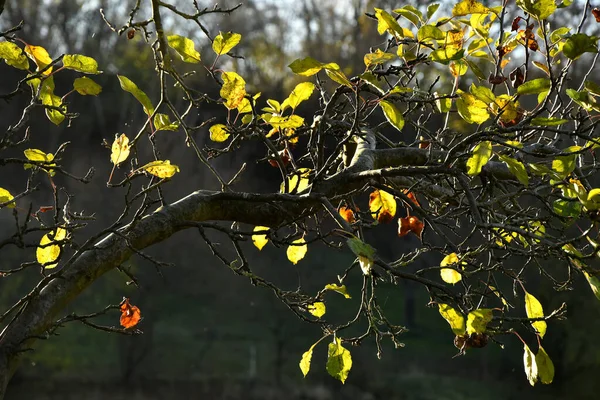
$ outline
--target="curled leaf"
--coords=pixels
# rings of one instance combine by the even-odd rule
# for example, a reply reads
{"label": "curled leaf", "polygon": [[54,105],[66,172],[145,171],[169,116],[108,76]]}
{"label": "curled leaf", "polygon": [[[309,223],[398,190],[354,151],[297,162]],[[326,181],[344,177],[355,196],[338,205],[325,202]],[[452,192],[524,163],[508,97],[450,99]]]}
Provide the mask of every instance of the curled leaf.
{"label": "curled leaf", "polygon": [[141,319],[141,314],[140,310],[137,306],[131,305],[128,298],[127,298],[121,303],[120,308],[121,312],[120,323],[125,329],[131,328],[138,324]]}

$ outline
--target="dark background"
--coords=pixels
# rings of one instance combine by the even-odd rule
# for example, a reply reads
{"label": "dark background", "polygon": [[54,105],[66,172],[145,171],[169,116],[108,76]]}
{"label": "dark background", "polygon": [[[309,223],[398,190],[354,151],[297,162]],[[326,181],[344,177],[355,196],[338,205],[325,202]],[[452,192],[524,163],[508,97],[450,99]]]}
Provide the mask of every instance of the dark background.
{"label": "dark background", "polygon": [[[174,266],[161,268],[162,278],[151,263],[135,256],[127,263],[141,283],[139,289],[126,285],[128,278],[116,270],[107,274],[75,301],[70,310],[82,314],[97,311],[128,296],[143,312],[142,335],[130,337],[97,331],[75,322],[67,325],[28,354],[9,387],[8,399],[160,399],[175,398],[278,399],[282,398],[325,399],[504,399],[596,398],[600,390],[600,346],[598,342],[600,305],[581,278],[572,292],[556,292],[532,272],[528,286],[548,311],[568,302],[568,321],[550,322],[544,345],[557,368],[553,385],[530,387],[523,372],[522,345],[514,336],[496,337],[505,349],[494,343],[456,358],[452,332],[435,307],[426,307],[429,299],[424,288],[405,282],[396,287],[381,284],[379,298],[392,320],[411,329],[403,338],[405,346],[397,350],[387,342],[379,361],[372,340],[352,350],[353,367],[345,386],[325,373],[326,342],[316,347],[310,374],[304,380],[298,366],[301,355],[321,336],[320,328],[299,321],[269,291],[255,287],[220,264],[194,230],[181,232],[147,253]],[[71,172],[82,177],[91,165],[96,168],[95,179],[87,185],[57,176],[57,183],[75,194],[73,209],[97,214],[97,221],[80,233],[79,241],[114,220],[123,207],[123,189],[107,189],[105,183],[110,172],[109,151],[100,144],[121,132],[134,137],[144,117],[138,102],[119,88],[116,73],[129,77],[156,102],[159,98],[153,56],[139,34],[131,41],[110,31],[97,12],[100,6],[117,27],[125,23],[134,0],[70,1],[9,0],[0,22],[3,28],[26,21],[18,36],[29,44],[45,46],[53,57],[65,52],[94,56],[105,74],[93,77],[104,89],[99,97],[70,97],[69,110],[82,114],[69,127],[52,125],[38,109],[31,121],[31,142],[5,156],[20,156],[24,148],[38,148],[51,153],[63,142],[70,141],[65,164]],[[222,69],[235,69],[246,79],[250,92],[262,91],[261,99],[284,99],[298,81],[285,67],[297,57],[309,55],[317,60],[338,62],[350,77],[364,69],[362,56],[383,41],[376,31],[376,23],[362,14],[375,6],[390,10],[401,5],[390,1],[333,0],[271,1],[243,1],[244,6],[230,16],[208,16],[204,22],[213,34],[231,29],[244,37],[235,52],[246,60],[224,59]],[[285,250],[270,244],[260,253],[249,243],[246,250],[256,273],[289,290],[301,284],[308,292],[315,291],[344,271],[352,260],[348,254],[310,246],[307,257],[294,267],[285,257]],[[164,188],[170,203],[197,189],[219,189],[217,183],[184,144],[183,132],[161,132],[156,136],[164,158],[179,164],[182,172]],[[214,163],[228,180],[246,160],[249,169],[236,189],[260,192],[277,191],[281,179],[277,170],[256,159],[266,156],[264,149],[250,144]],[[380,228],[372,237],[380,255],[390,261],[418,244],[415,237],[398,238],[392,225]],[[0,304],[3,310],[39,279],[39,271],[30,270],[0,281]],[[196,26],[164,14],[168,31],[193,38],[207,66],[213,62],[210,44]],[[16,165],[0,169],[0,185],[13,193],[23,191],[27,173]],[[352,315],[358,302],[331,293],[328,298],[328,314],[341,319]],[[0,125],[5,128],[16,121],[28,99],[26,95],[0,105]],[[3,64],[0,68],[0,92],[11,92],[24,74]],[[11,248],[1,254],[0,265],[4,268],[35,259],[34,254]],[[218,86],[198,67],[194,86],[218,98]],[[196,113],[198,122],[215,117],[217,122],[224,122],[223,107],[206,105]],[[65,70],[56,76],[56,93],[67,93],[76,74]],[[30,197],[35,208],[53,203],[47,186]],[[575,4],[552,22],[573,25],[578,12]],[[0,214],[0,235],[12,233],[9,212]],[[359,296],[361,282],[357,279],[345,282],[354,298]],[[99,324],[118,325],[118,312],[99,318]],[[307,116],[316,110],[316,103],[306,103],[299,112]],[[201,144],[207,143],[208,131],[203,129],[195,139]],[[182,0],[171,2],[191,12],[188,2]],[[234,1],[222,1],[221,7],[235,5]],[[524,337],[534,347],[534,335]]]}

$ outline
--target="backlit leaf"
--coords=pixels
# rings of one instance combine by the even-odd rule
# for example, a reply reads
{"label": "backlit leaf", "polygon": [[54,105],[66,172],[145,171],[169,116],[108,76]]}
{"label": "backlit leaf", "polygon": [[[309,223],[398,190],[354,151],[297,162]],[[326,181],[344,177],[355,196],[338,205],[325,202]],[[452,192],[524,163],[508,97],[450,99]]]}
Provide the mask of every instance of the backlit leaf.
{"label": "backlit leaf", "polygon": [[116,165],[125,161],[128,157],[130,153],[129,138],[124,134],[119,135],[121,136],[116,137],[111,147],[111,162]]}
{"label": "backlit leaf", "polygon": [[84,95],[97,95],[102,92],[102,87],[95,82],[91,79],[87,77],[80,77],[75,79],[73,83],[73,87],[79,94]]}
{"label": "backlit leaf", "polygon": [[[0,204],[6,203],[14,199],[14,197],[9,191],[5,189],[0,187]],[[15,203],[13,202],[6,205],[2,207],[14,208],[15,207]]]}
{"label": "backlit leaf", "polygon": [[516,3],[520,8],[526,12],[539,20],[543,20],[548,18],[556,9],[556,5],[555,0],[517,0]]}
{"label": "backlit leaf", "polygon": [[383,50],[378,49],[373,53],[369,53],[365,54],[364,58],[364,62],[367,68],[373,65],[377,65],[385,63],[396,59],[398,57],[394,54],[381,51]]}
{"label": "backlit leaf", "polygon": [[307,252],[308,247],[303,237],[295,240],[289,245],[286,253],[288,260],[292,262],[293,264],[297,264],[300,260],[304,258]]}
{"label": "backlit leaf", "polygon": [[528,186],[529,182],[529,178],[527,172],[523,163],[513,158],[503,155],[499,155],[499,159],[507,165],[512,174],[516,176],[516,177],[523,185]]}
{"label": "backlit leaf", "polygon": [[381,100],[379,104],[388,122],[398,130],[402,131],[405,123],[403,115],[401,111],[397,109],[395,105],[390,102],[383,100]]}
{"label": "backlit leaf", "polygon": [[149,163],[140,168],[151,174],[160,178],[168,178],[172,177],[175,173],[180,172],[179,166],[171,164],[169,160],[160,161],[162,160],[158,160]]}
{"label": "backlit leaf", "polygon": [[98,64],[94,58],[82,55],[76,54],[72,55],[68,54],[64,56],[62,61],[65,68],[74,70],[79,72],[91,74],[98,74],[103,71],[98,71]]}
{"label": "backlit leaf", "polygon": [[169,115],[160,113],[156,113],[153,120],[154,126],[156,131],[164,130],[173,131],[177,131],[179,128],[179,122],[177,121],[171,122]]}
{"label": "backlit leaf", "polygon": [[333,343],[330,343],[328,347],[328,357],[326,365],[326,369],[329,374],[343,383],[345,382],[352,367],[352,360],[350,352],[342,346],[340,338],[334,338]]}
{"label": "backlit leaf", "polygon": [[[310,182],[309,177],[311,170],[307,168],[299,168],[297,172],[290,176],[286,177],[288,184],[289,193],[297,193],[305,191],[310,186]],[[280,193],[285,193],[285,185],[282,181],[280,188]]]}
{"label": "backlit leaf", "polygon": [[[454,269],[448,268],[440,268],[440,274],[443,281],[450,284],[455,284],[461,280],[463,276],[459,272]],[[456,253],[452,253],[444,257],[444,258],[440,264],[441,267],[445,267],[451,265],[459,263],[459,259]]]}
{"label": "backlit leaf", "polygon": [[493,316],[491,309],[477,309],[469,313],[467,317],[466,328],[466,334],[478,333],[482,333],[486,332],[488,322],[491,322]]}
{"label": "backlit leaf", "polygon": [[303,59],[298,59],[292,62],[289,67],[294,73],[302,76],[311,76],[317,73],[323,69],[323,64],[320,62],[310,57],[307,57]]}
{"label": "backlit leaf", "polygon": [[519,95],[538,94],[547,91],[551,88],[551,83],[550,79],[546,78],[538,78],[526,82],[517,87],[517,92]]}
{"label": "backlit leaf", "polygon": [[321,318],[326,312],[326,307],[324,303],[322,302],[315,302],[315,303],[308,305],[307,308],[308,312],[314,316],[318,318]]}
{"label": "backlit leaf", "polygon": [[471,157],[470,156],[466,163],[467,169],[467,174],[471,176],[475,176],[481,173],[482,168],[486,165],[490,158],[492,154],[492,143],[488,141],[478,143],[473,150]]}
{"label": "backlit leaf", "polygon": [[246,95],[246,90],[245,88],[246,82],[241,76],[234,72],[223,72],[221,76],[223,80],[223,85],[220,91],[220,96],[227,101],[223,104],[229,109],[236,109],[240,104]]}
{"label": "backlit leaf", "polygon": [[[544,314],[542,306],[540,302],[534,296],[527,292],[525,292],[525,305],[526,313],[528,318],[543,318]],[[543,339],[546,332],[547,326],[546,322],[543,320],[532,322],[530,323]]]}
{"label": "backlit leaf", "polygon": [[304,82],[297,85],[287,98],[281,105],[281,111],[285,110],[289,106],[294,110],[300,103],[308,99],[312,94],[316,86],[311,82]]}
{"label": "backlit leaf", "polygon": [[[52,63],[52,59],[49,55],[46,49],[40,46],[26,45],[24,49],[25,53],[29,56],[29,58],[33,60],[37,66],[37,72],[42,70]],[[48,75],[52,72],[52,68],[48,68],[44,73],[44,75]]]}
{"label": "backlit leaf", "polygon": [[65,240],[68,232],[63,228],[59,227],[54,231],[52,231],[44,235],[41,239],[39,245],[36,250],[36,260],[47,269],[55,268],[58,264],[54,262],[60,257],[61,245],[57,244],[52,244],[54,243]]}
{"label": "backlit leaf", "polygon": [[488,105],[471,94],[458,90],[459,97],[456,101],[457,109],[460,116],[469,124],[481,124],[488,120],[490,116],[488,110]]}
{"label": "backlit leaf", "polygon": [[378,22],[377,29],[380,35],[386,32],[392,35],[398,35],[403,36],[403,31],[398,23],[395,18],[386,11],[378,8],[374,8],[375,12],[375,16]]}
{"label": "backlit leaf", "polygon": [[226,141],[229,137],[230,135],[227,131],[225,125],[221,124],[217,124],[212,126],[209,128],[210,135],[210,139],[213,141],[218,142],[222,142]]}
{"label": "backlit leaf", "polygon": [[195,50],[195,46],[193,41],[188,38],[177,35],[171,35],[167,37],[168,45],[176,51],[180,56],[183,61],[189,63],[196,63],[200,62],[201,58],[199,52]]}
{"label": "backlit leaf", "polygon": [[[260,250],[268,243],[268,238],[266,233],[262,234],[253,234],[252,237],[252,241],[255,247],[257,247],[259,251]],[[255,226],[255,227],[252,232],[268,231],[269,229],[268,227],[260,226]]]}
{"label": "backlit leaf", "polygon": [[374,218],[376,218],[380,223],[391,222],[396,213],[396,201],[393,195],[392,195],[382,190],[375,189],[370,195],[369,204],[369,208]]}
{"label": "backlit leaf", "polygon": [[487,14],[490,10],[485,6],[477,1],[473,0],[463,0],[456,4],[455,4],[452,10],[452,15],[456,17],[457,16],[463,16],[471,14],[480,13]]}
{"label": "backlit leaf", "polygon": [[312,356],[314,348],[316,344],[313,344],[307,351],[303,353],[299,366],[302,372],[304,377],[306,377],[306,376],[310,370]]}
{"label": "backlit leaf", "polygon": [[347,289],[345,285],[331,284],[327,284],[324,288],[325,290],[329,290],[334,291],[342,295],[347,299],[351,298],[350,294],[347,291]]}
{"label": "backlit leaf", "polygon": [[242,36],[238,33],[234,33],[230,32],[224,33],[220,32],[214,39],[212,46],[213,49],[217,55],[221,55],[226,54],[234,48],[240,41]]}
{"label": "backlit leaf", "polygon": [[22,70],[29,70],[29,62],[26,55],[23,52],[20,47],[13,43],[8,41],[0,42],[0,59],[3,59],[6,63],[6,64]]}
{"label": "backlit leaf", "polygon": [[139,89],[136,84],[126,77],[121,75],[117,75],[122,89],[130,93],[140,102],[143,107],[145,113],[149,116],[154,113],[154,107],[152,103],[146,93]]}
{"label": "backlit leaf", "polygon": [[120,306],[121,313],[120,322],[121,326],[127,329],[133,327],[138,324],[141,319],[141,313],[139,308],[129,303],[129,299],[127,297]]}
{"label": "backlit leaf", "polygon": [[538,370],[535,357],[533,353],[528,346],[524,343],[524,367],[527,378],[532,387],[537,382],[538,376]]}
{"label": "backlit leaf", "polygon": [[536,117],[531,120],[532,125],[543,126],[558,126],[566,123],[570,121],[566,119],[556,118]]}
{"label": "backlit leaf", "polygon": [[598,38],[594,36],[589,36],[582,33],[578,33],[571,36],[566,40],[562,49],[564,55],[571,60],[575,60],[585,53],[588,52],[594,53],[598,52],[597,45]]}
{"label": "backlit leaf", "polygon": [[455,335],[461,335],[465,334],[466,330],[466,324],[464,315],[459,311],[453,308],[449,304],[438,304],[439,312],[444,319],[449,323],[452,330]]}

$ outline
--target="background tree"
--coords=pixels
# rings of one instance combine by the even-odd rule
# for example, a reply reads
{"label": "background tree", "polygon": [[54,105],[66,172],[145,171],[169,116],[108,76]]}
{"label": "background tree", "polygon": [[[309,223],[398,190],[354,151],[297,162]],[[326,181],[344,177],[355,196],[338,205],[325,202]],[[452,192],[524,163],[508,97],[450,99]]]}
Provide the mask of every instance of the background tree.
{"label": "background tree", "polygon": [[[597,53],[595,36],[588,36],[598,13],[586,4],[580,22],[570,29],[551,25],[556,6],[552,1],[493,7],[474,2],[459,2],[446,16],[433,4],[423,12],[407,5],[392,12],[377,8],[365,17],[376,23],[382,45],[364,57],[364,72],[321,59],[301,58],[289,64],[296,76],[316,78],[296,85],[284,98],[268,99],[247,87],[243,74],[245,62],[236,53],[241,34],[211,31],[204,21],[234,13],[237,8],[180,8],[158,1],[134,3],[123,26],[104,13],[105,24],[124,37],[133,60],[146,53],[156,62],[157,96],[122,74],[132,65],[110,65],[119,69],[118,82],[139,111],[134,130],[110,140],[108,189],[92,189],[122,204],[106,227],[91,230],[93,215],[81,211],[73,196],[83,184],[100,181],[86,168],[64,166],[74,147],[60,140],[45,150],[31,147],[30,117],[40,110],[56,125],[75,122],[73,95],[105,95],[87,75],[100,73],[96,60],[73,53],[55,58],[13,29],[5,31],[0,54],[8,65],[22,71],[14,90],[3,97],[16,102],[29,95],[17,119],[11,119],[0,144],[2,170],[26,169],[19,187],[2,191],[2,207],[15,229],[0,244],[1,249],[35,249],[36,259],[3,269],[4,282],[19,282],[8,294],[13,303],[2,315],[3,330],[0,339],[0,367],[4,389],[20,358],[36,339],[52,334],[69,321],[79,321],[102,330],[135,334],[139,309],[125,301],[89,314],[63,314],[66,306],[100,276],[116,267],[136,285],[136,274],[122,264],[134,254],[151,263],[162,273],[166,266],[164,259],[142,251],[183,229],[194,228],[220,262],[255,285],[267,287],[301,320],[317,324],[329,342],[327,372],[344,382],[352,365],[349,347],[373,337],[380,353],[382,339],[389,338],[397,347],[406,329],[390,318],[380,299],[381,285],[411,281],[421,285],[452,329],[459,353],[513,333],[525,346],[525,369],[530,382],[551,383],[555,371],[542,343],[549,318],[564,317],[565,305],[544,311],[531,286],[536,274],[559,290],[570,288],[580,275],[597,291],[595,272],[589,265],[595,257],[598,190],[594,188],[597,84],[592,80],[596,57],[586,64],[587,53]],[[298,285],[297,277],[274,276],[249,261],[250,241],[260,248],[267,242],[286,249],[287,258],[296,265],[309,252],[341,249],[357,259],[340,258],[341,270],[327,273],[317,286]],[[257,147],[281,175],[281,187],[257,193],[245,179],[250,169],[236,154],[256,156]],[[188,166],[211,178],[205,188],[174,202],[184,189],[169,187]],[[397,220],[397,233],[413,247],[395,260],[376,250],[381,240],[396,240],[384,223]],[[198,52],[185,23],[204,31],[212,49]],[[93,321],[120,307],[123,329]],[[318,110],[311,119],[301,116],[302,103],[318,97]],[[337,10],[305,2],[304,9],[318,11],[330,20]],[[361,286],[350,306],[335,307],[334,292],[342,299]],[[568,80],[574,65],[585,65],[589,72],[579,81]],[[307,30],[307,43],[325,43],[322,29]],[[307,374],[314,345],[302,356],[301,369]],[[172,33],[164,32],[167,17],[180,21]],[[37,189],[47,191],[46,200],[27,201]],[[182,144],[185,151],[169,162],[166,155]],[[207,133],[216,144],[204,147],[199,138]],[[227,110],[221,120],[202,110]],[[234,162],[235,170],[218,168]],[[131,123],[123,112],[122,125]]]}

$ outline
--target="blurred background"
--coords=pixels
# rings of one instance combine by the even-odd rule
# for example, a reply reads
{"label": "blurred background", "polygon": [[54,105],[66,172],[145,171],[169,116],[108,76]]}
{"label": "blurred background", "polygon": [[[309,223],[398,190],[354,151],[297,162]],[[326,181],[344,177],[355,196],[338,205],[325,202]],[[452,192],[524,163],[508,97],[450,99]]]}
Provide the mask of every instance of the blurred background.
{"label": "blurred background", "polygon": [[[28,353],[12,382],[7,399],[128,399],[132,400],[217,398],[228,399],[521,399],[598,398],[600,366],[600,304],[581,278],[572,292],[557,292],[533,272],[528,287],[549,311],[568,302],[568,321],[551,322],[543,344],[557,368],[553,385],[530,387],[523,372],[522,345],[515,337],[496,337],[505,349],[494,343],[456,358],[452,332],[435,307],[427,307],[429,298],[424,288],[405,282],[396,287],[381,283],[379,298],[392,320],[410,329],[403,339],[405,346],[396,350],[386,341],[381,359],[377,358],[373,340],[351,349],[354,365],[345,386],[325,373],[326,342],[316,347],[310,373],[305,380],[297,365],[303,352],[322,336],[318,326],[302,323],[267,290],[255,287],[220,264],[194,230],[182,232],[147,253],[173,265],[160,270],[142,258],[133,258],[127,263],[141,284],[139,289],[127,284],[128,277],[115,270],[106,275],[74,302],[68,311],[83,314],[98,311],[127,297],[142,310],[141,335],[132,337],[106,333],[72,322]],[[104,88],[99,97],[70,98],[69,110],[82,114],[69,127],[50,124],[42,110],[36,110],[30,124],[31,141],[24,146],[52,152],[69,140],[65,164],[71,172],[82,177],[91,165],[97,173],[88,186],[59,176],[56,183],[75,195],[72,208],[96,214],[97,221],[79,233],[80,240],[115,221],[123,207],[123,189],[107,189],[105,184],[112,166],[102,140],[112,141],[116,132],[134,136],[144,118],[136,99],[120,90],[116,73],[129,77],[157,103],[158,88],[152,52],[139,33],[131,40],[113,33],[101,18],[100,7],[114,26],[124,25],[135,0],[9,0],[0,19],[1,29],[26,22],[18,37],[30,44],[44,46],[51,54],[78,53],[95,57],[104,73],[93,78]],[[411,2],[352,0],[242,1],[243,6],[231,15],[208,15],[203,22],[213,35],[229,30],[243,34],[235,53],[245,59],[224,59],[222,69],[235,69],[246,79],[250,92],[262,91],[262,97],[283,100],[298,81],[286,66],[301,55],[339,64],[349,77],[364,70],[363,55],[383,42],[374,21],[363,14],[377,7],[390,10]],[[289,290],[301,284],[309,293],[335,281],[353,260],[348,254],[311,246],[306,258],[295,267],[286,259],[284,250],[270,244],[260,253],[249,243],[246,252],[256,273]],[[197,189],[219,189],[216,181],[185,146],[183,132],[161,132],[156,136],[164,158],[177,163],[183,172],[165,186],[167,201],[174,201]],[[278,191],[280,173],[263,160],[266,150],[248,143],[238,151],[214,162],[228,179],[247,161],[249,167],[237,189],[259,192]],[[397,238],[394,223],[375,231],[371,237],[382,258],[392,260],[419,243],[415,237]],[[39,270],[32,269],[0,281],[0,306],[4,310],[39,280]],[[192,38],[207,64],[212,63],[210,43],[197,26],[164,13],[168,31]],[[354,314],[363,279],[358,277],[345,282],[354,298],[348,301],[335,294],[327,295],[328,315],[340,320]],[[12,193],[24,191],[27,175],[21,167],[9,166],[0,169],[0,183]],[[29,98],[25,95],[0,104],[0,129],[15,122]],[[24,74],[1,63],[0,93],[11,92]],[[555,16],[553,26],[577,24],[583,5],[576,2]],[[0,262],[3,268],[34,259],[34,254],[11,248],[2,252]],[[218,98],[218,87],[200,67],[190,81],[197,88]],[[196,113],[197,123],[213,117],[224,122],[223,106],[206,105]],[[76,74],[65,70],[55,77],[57,94],[67,93]],[[47,182],[45,188],[30,197],[35,209],[53,203]],[[0,213],[0,238],[11,234],[13,221],[9,213]],[[100,318],[99,323],[118,326],[118,312]],[[301,105],[300,114],[307,116],[318,109],[316,102]],[[190,0],[170,0],[183,11],[193,12]],[[206,129],[195,138],[202,144],[208,142]],[[232,0],[218,2],[223,9],[238,4]],[[4,156],[23,156],[21,147]],[[428,71],[450,75],[434,65]],[[147,17],[150,11],[142,7],[139,17]],[[425,11],[427,3],[412,3]],[[534,347],[534,335],[524,337]],[[414,268],[427,266],[427,258]],[[213,3],[198,1],[211,8]]]}

